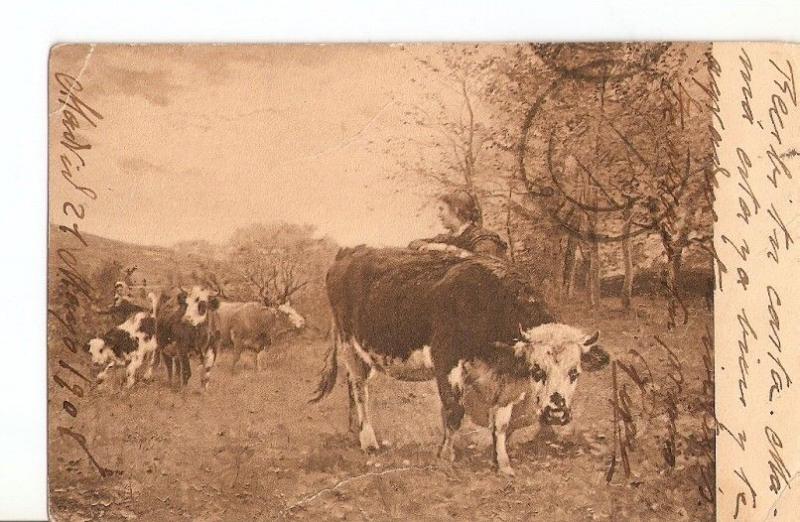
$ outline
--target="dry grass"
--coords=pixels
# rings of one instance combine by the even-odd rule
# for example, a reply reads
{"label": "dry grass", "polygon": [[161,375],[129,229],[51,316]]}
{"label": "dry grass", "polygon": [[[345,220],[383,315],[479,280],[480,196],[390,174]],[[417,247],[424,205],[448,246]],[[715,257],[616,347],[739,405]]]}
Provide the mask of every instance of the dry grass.
{"label": "dry grass", "polygon": [[[488,431],[466,422],[457,441],[458,461],[452,465],[439,462],[434,455],[440,434],[438,400],[433,383],[398,383],[380,375],[371,381],[371,403],[377,436],[388,443],[377,455],[363,455],[347,431],[347,398],[341,378],[332,395],[319,404],[307,404],[327,344],[316,338],[277,347],[262,356],[263,371],[257,373],[250,358],[243,359],[241,369],[231,374],[229,356],[225,353],[215,369],[210,390],[200,392],[197,360],[189,387],[181,392],[166,386],[163,366],[152,383],[138,384],[130,391],[121,389],[122,377],[87,392],[71,425],[86,436],[88,446],[101,464],[118,472],[102,479],[73,439],[57,435],[56,428],[66,417],[60,410],[64,391],[53,384],[50,396],[50,458],[51,508],[54,520],[167,520],[342,519],[351,520],[390,519],[440,520],[446,518],[518,520],[712,520],[712,506],[700,498],[691,461],[670,470],[663,465],[657,444],[658,426],[642,424],[638,447],[631,455],[632,476],[627,478],[619,470],[609,486],[605,478],[613,446],[610,373],[584,374],[577,393],[573,424],[557,433],[516,433],[509,451],[518,476],[510,481],[490,469]],[[650,340],[655,332],[679,349],[690,393],[699,388],[702,372],[700,339],[708,313],[696,311],[689,326],[672,333],[663,332],[663,303],[640,303],[638,314],[609,311],[595,317],[582,310],[565,314],[578,324],[601,328],[607,350],[619,358],[635,347],[658,367],[663,356]],[[688,416],[684,423],[689,430],[695,418]],[[58,359],[51,348],[51,365]]]}

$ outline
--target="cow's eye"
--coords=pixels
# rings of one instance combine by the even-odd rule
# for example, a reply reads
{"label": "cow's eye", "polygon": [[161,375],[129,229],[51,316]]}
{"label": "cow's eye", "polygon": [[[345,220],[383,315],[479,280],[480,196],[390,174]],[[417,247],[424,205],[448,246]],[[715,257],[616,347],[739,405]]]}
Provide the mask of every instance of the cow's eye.
{"label": "cow's eye", "polygon": [[574,368],[570,370],[568,374],[570,379],[570,382],[575,382],[579,375],[578,369]]}
{"label": "cow's eye", "polygon": [[531,375],[532,379],[536,382],[540,382],[544,383],[547,379],[547,375],[545,371],[538,364],[534,364],[534,365],[531,369]]}

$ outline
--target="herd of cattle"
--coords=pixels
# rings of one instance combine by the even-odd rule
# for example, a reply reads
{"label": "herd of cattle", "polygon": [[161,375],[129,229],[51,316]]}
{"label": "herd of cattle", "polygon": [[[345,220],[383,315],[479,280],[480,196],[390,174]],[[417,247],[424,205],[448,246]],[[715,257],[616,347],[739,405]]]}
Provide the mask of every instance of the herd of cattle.
{"label": "herd of cattle", "polygon": [[139,368],[146,364],[144,379],[150,379],[154,367],[164,360],[170,385],[173,379],[173,369],[180,385],[186,385],[191,375],[189,355],[196,354],[202,358],[204,367],[202,382],[204,387],[208,387],[211,371],[220,348],[224,345],[232,346],[234,353],[234,366],[244,349],[254,350],[257,355],[285,332],[304,328],[305,320],[288,302],[275,307],[268,307],[258,302],[221,302],[216,294],[205,288],[195,286],[188,290],[182,288],[149,294],[151,305],[149,309],[125,302],[129,312],[126,319],[101,337],[91,339],[86,346],[94,364],[104,368],[97,376],[98,383],[106,379],[109,370],[118,365],[127,366],[127,387],[133,386]]}
{"label": "herd of cattle", "polygon": [[[504,261],[486,256],[386,248],[341,248],[327,274],[326,284],[332,317],[332,340],[312,403],[320,400],[334,389],[340,357],[346,370],[350,405],[350,427],[358,436],[363,451],[379,449],[369,412],[367,382],[372,372],[383,372],[396,379],[410,381],[435,380],[441,402],[443,433],[438,456],[454,460],[453,439],[466,413],[475,423],[489,428],[493,437],[493,462],[501,474],[513,475],[505,443],[513,430],[537,423],[563,425],[571,421],[571,402],[581,371],[597,371],[609,363],[609,356],[598,344],[599,333],[589,334],[573,326],[560,324],[526,274]],[[105,366],[97,379],[102,380],[112,366],[126,364],[129,387],[135,383],[137,370],[145,363],[145,378],[151,377],[153,367],[163,360],[171,384],[173,371],[180,372],[180,383],[186,384],[191,374],[189,356],[194,353],[202,357],[204,369],[202,384],[207,387],[220,346],[230,344],[237,360],[243,349],[262,350],[283,332],[304,327],[304,318],[287,303],[275,308],[256,303],[221,302],[212,291],[198,286],[150,295],[152,308],[138,310],[104,336],[90,340],[87,347],[95,364]]]}

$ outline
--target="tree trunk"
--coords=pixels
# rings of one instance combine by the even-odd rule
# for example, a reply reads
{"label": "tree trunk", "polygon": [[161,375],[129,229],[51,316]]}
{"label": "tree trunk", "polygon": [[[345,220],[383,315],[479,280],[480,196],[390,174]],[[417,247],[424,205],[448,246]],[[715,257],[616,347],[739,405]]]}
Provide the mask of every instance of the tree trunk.
{"label": "tree trunk", "polygon": [[596,226],[597,228],[596,217],[593,213],[589,221],[590,240],[589,251],[589,268],[588,279],[590,303],[593,309],[598,309],[600,302],[600,270],[599,243],[595,240]]}
{"label": "tree trunk", "polygon": [[471,101],[466,86],[466,80],[462,78],[461,83],[462,89],[462,93],[468,113],[468,117],[466,143],[466,150],[464,151],[463,166],[465,183],[468,191],[474,200],[478,214],[476,224],[483,227],[483,209],[479,199],[478,199],[474,181],[475,175],[476,152],[475,151],[475,127],[474,114]]}
{"label": "tree trunk", "polygon": [[567,243],[564,255],[564,261],[562,277],[562,294],[569,298],[573,296],[574,289],[578,255],[577,254],[577,240],[569,234],[567,238]]}
{"label": "tree trunk", "polygon": [[600,271],[599,244],[596,242],[592,242],[590,249],[589,280],[590,302],[593,308],[597,309],[600,304]]}
{"label": "tree trunk", "polygon": [[509,189],[506,202],[506,230],[508,242],[508,253],[510,261],[514,264],[515,260],[515,246],[512,227],[512,208],[513,182],[513,175],[509,181]]}
{"label": "tree trunk", "polygon": [[660,233],[667,260],[667,264],[666,285],[668,293],[668,310],[669,314],[668,329],[674,328],[677,324],[678,306],[680,306],[682,311],[683,317],[682,323],[685,325],[688,321],[688,311],[681,297],[681,281],[682,259],[683,245],[676,244],[668,231],[662,228]]}
{"label": "tree trunk", "polygon": [[680,298],[680,289],[681,282],[680,277],[682,265],[682,249],[678,248],[672,248],[668,256],[668,263],[667,286],[670,295],[676,298]]}
{"label": "tree trunk", "polygon": [[626,207],[624,215],[625,220],[622,233],[623,237],[622,247],[624,266],[624,277],[622,291],[622,305],[625,310],[629,310],[631,306],[633,289],[634,269],[632,251],[632,240],[630,233],[632,221],[632,217],[630,209]]}

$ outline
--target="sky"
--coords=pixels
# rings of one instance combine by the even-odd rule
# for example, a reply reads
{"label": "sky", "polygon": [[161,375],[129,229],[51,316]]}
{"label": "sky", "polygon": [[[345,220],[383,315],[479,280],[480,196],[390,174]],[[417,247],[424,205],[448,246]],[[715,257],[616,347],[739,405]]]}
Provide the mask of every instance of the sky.
{"label": "sky", "polygon": [[[169,246],[179,241],[200,239],[224,243],[237,228],[256,222],[284,221],[311,224],[341,244],[399,245],[440,231],[431,202],[434,188],[410,188],[401,180],[386,178],[398,169],[397,155],[414,151],[384,152],[385,139],[403,132],[401,115],[419,95],[419,72],[410,49],[386,45],[284,45],[262,46],[211,45],[163,46],[129,45],[65,45],[52,48],[50,60],[50,222],[71,225],[76,218],[63,212],[65,202],[84,205],[79,229],[110,238],[141,244]],[[62,176],[61,154],[78,159],[60,143],[65,132],[62,88],[56,73],[66,73],[80,82],[70,93],[102,115],[95,128],[79,117],[78,142],[91,144],[91,150],[80,151],[87,164],[79,171],[71,169],[73,183],[93,189],[98,198],[87,198]]]}

